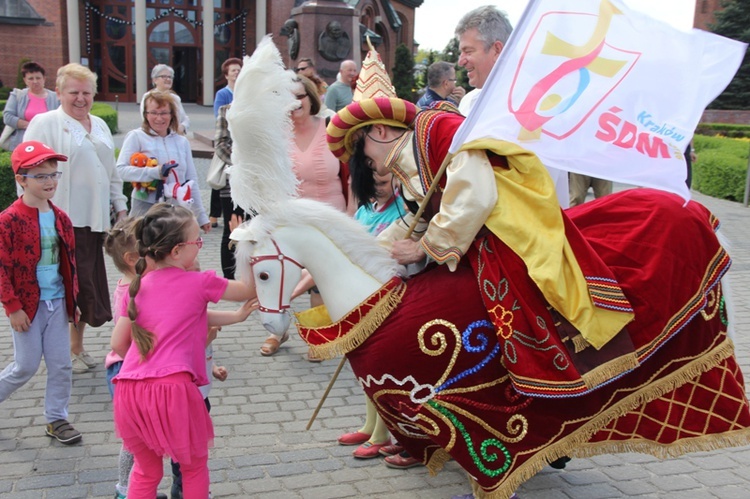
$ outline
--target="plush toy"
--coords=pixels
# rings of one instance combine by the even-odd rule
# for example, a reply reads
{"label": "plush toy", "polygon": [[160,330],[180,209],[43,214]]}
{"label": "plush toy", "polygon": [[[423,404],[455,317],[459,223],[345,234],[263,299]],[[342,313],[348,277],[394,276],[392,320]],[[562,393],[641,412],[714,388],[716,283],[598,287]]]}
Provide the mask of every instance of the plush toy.
{"label": "plush toy", "polygon": [[[159,189],[160,180],[154,180],[150,182],[132,182],[133,188],[135,192],[135,198],[144,200],[148,198],[149,193],[158,191]],[[153,167],[158,165],[156,158],[148,157],[145,153],[137,152],[130,156],[130,165],[138,167]]]}
{"label": "plush toy", "polygon": [[175,169],[169,169],[164,186],[164,197],[167,199],[174,199],[180,205],[188,207],[193,203],[192,193],[195,183],[193,180],[181,183]]}

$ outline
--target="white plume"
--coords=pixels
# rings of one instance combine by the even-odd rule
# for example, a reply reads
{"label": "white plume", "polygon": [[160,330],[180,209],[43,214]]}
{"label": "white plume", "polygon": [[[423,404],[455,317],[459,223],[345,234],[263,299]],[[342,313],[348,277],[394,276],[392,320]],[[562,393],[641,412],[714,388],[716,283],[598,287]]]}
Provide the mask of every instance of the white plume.
{"label": "white plume", "polygon": [[294,129],[289,114],[300,105],[293,92],[295,76],[293,72],[285,70],[280,53],[268,34],[262,40],[251,57],[245,57],[242,69],[235,84],[233,102],[227,113],[227,119],[233,142],[232,160],[233,164],[229,181],[234,202],[246,211],[267,212],[275,205],[297,196],[297,181],[290,154]]}

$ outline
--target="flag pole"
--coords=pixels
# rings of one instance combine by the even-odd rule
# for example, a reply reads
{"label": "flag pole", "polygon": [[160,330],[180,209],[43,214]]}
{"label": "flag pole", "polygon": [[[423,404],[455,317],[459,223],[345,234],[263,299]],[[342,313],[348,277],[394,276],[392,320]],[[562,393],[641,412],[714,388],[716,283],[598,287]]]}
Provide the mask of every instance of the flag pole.
{"label": "flag pole", "polygon": [[[404,239],[410,238],[427,206],[432,196],[439,185],[439,182],[452,158],[454,154],[448,153],[445,157],[440,167],[434,177],[433,181],[412,221]],[[346,361],[346,356],[343,356],[328,385],[309,421],[306,427],[306,431],[310,429],[337,379]]]}

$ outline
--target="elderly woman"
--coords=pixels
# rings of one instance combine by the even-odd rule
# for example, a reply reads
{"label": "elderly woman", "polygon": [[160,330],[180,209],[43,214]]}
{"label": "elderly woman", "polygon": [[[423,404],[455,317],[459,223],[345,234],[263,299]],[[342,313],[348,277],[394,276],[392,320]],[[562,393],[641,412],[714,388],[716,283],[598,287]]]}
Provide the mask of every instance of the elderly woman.
{"label": "elderly woman", "polygon": [[114,206],[118,219],[126,216],[126,198],[122,193],[123,185],[115,166],[113,138],[105,122],[90,113],[96,91],[97,76],[87,68],[77,63],[71,63],[60,68],[57,73],[56,92],[61,105],[58,109],[36,116],[26,131],[25,140],[36,140],[50,145],[55,151],[68,157],[68,162],[58,162],[58,168],[63,173],[52,201],[69,215],[74,227],[77,270],[80,288],[78,300],[81,316],[77,326],[71,324],[71,351],[74,373],[82,373],[95,366],[97,362],[84,350],[83,341],[84,330],[87,324],[97,327],[112,319],[102,240],[110,227],[110,205]]}
{"label": "elderly woman", "polygon": [[45,89],[45,71],[43,67],[35,62],[27,62],[21,66],[21,72],[26,88],[22,89],[15,89],[9,96],[3,112],[3,120],[6,125],[14,130],[9,140],[8,149],[12,151],[16,146],[24,140],[24,134],[30,122],[34,116],[55,109],[59,106],[59,101],[54,91]]}
{"label": "elderly woman", "polygon": [[177,131],[182,134],[186,134],[190,125],[190,121],[182,105],[181,98],[172,88],[174,77],[174,71],[172,67],[164,64],[157,64],[152,70],[151,77],[154,88],[150,91],[146,92],[141,100],[141,115],[144,111],[144,104],[148,95],[152,92],[167,92],[171,93],[177,109],[178,115],[178,126]]}
{"label": "elderly woman", "polygon": [[[117,162],[117,170],[124,181],[144,183],[163,182],[170,176],[173,180],[175,176],[181,185],[193,180],[194,184],[188,203],[205,232],[210,231],[210,225],[202,203],[198,187],[198,181],[189,141],[185,136],[177,133],[178,123],[178,112],[173,92],[148,92],[143,101],[144,107],[142,127],[131,131],[125,137]],[[153,204],[160,201],[157,190],[139,191],[134,189],[131,199],[131,216],[142,216]],[[141,153],[156,159],[157,165],[149,167],[131,166],[131,156],[136,153]],[[176,203],[175,198],[170,198],[170,202]]]}

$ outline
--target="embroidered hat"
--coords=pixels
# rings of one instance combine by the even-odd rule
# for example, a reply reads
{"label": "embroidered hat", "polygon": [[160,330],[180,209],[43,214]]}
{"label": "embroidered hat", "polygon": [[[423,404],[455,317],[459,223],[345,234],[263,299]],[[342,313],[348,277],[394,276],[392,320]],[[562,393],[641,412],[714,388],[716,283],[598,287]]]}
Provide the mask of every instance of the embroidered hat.
{"label": "embroidered hat", "polygon": [[395,89],[392,84],[379,54],[372,45],[368,35],[367,40],[369,49],[356,82],[356,86],[353,96],[353,102],[379,97],[396,98],[397,96]]}
{"label": "embroidered hat", "polygon": [[11,157],[12,168],[14,173],[18,173],[20,168],[30,169],[35,167],[47,160],[52,159],[60,161],[67,161],[68,157],[57,153],[49,146],[41,142],[35,141],[25,141],[18,145],[13,151]]}
{"label": "embroidered hat", "polygon": [[327,128],[327,140],[329,148],[338,159],[343,162],[348,161],[353,151],[353,139],[355,131],[365,126],[376,124],[383,124],[389,126],[403,128],[409,128],[416,116],[418,109],[413,103],[397,98],[378,97],[373,99],[367,99],[351,103],[332,117]]}

